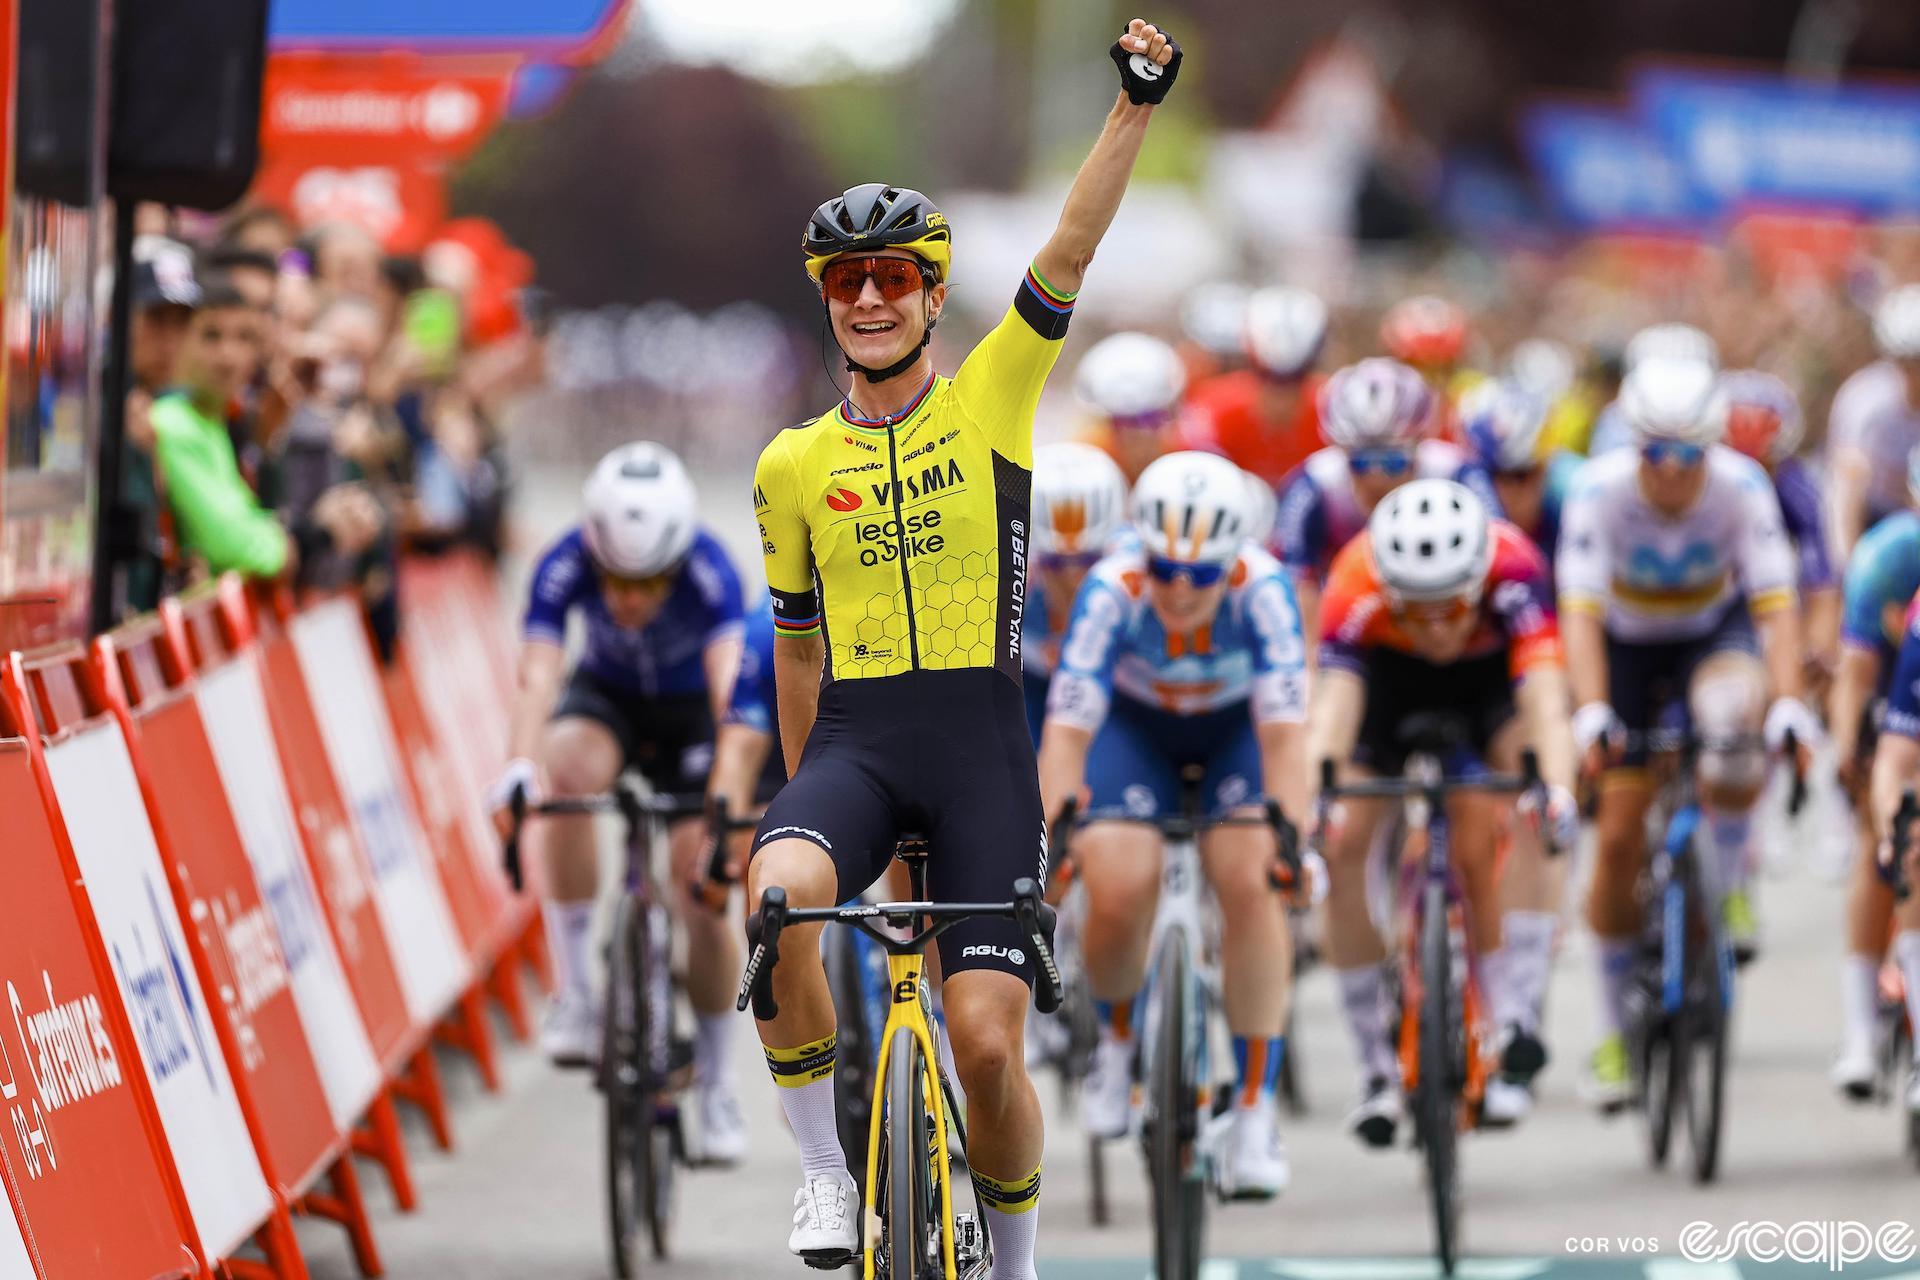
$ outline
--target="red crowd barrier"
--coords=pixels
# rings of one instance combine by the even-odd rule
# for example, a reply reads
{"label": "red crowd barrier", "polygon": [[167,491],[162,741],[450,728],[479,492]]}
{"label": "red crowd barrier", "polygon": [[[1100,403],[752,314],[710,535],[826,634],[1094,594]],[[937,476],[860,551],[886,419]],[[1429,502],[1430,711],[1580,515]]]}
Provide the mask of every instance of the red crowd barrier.
{"label": "red crowd barrier", "polygon": [[0,807],[9,893],[0,905],[0,975],[12,1016],[0,1010],[0,1164],[16,1231],[0,1213],[0,1280],[223,1276],[301,1280],[307,1273],[288,1216],[296,1210],[341,1222],[365,1275],[381,1269],[351,1156],[379,1159],[404,1210],[415,1198],[392,1098],[420,1104],[444,1148],[453,1141],[431,1045],[448,1042],[471,1053],[490,1088],[499,1083],[484,998],[495,996],[520,1035],[530,1032],[518,966],[544,962],[532,903],[507,891],[480,795],[502,755],[511,659],[491,577],[472,560],[455,557],[406,575],[421,604],[395,664],[378,666],[356,606],[340,598],[294,612],[283,594],[246,595],[234,581],[208,586],[93,643],[10,655],[0,676]]}

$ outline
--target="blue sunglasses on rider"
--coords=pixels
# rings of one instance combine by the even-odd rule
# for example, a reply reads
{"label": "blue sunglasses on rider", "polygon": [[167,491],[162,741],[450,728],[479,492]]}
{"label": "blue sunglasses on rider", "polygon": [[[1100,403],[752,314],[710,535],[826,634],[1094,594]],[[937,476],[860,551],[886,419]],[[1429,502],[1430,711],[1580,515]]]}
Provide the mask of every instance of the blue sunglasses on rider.
{"label": "blue sunglasses on rider", "polygon": [[1703,446],[1681,441],[1657,439],[1644,442],[1641,447],[1641,457],[1650,464],[1659,465],[1671,461],[1683,467],[1696,465],[1704,458],[1706,450]]}
{"label": "blue sunglasses on rider", "polygon": [[1358,476],[1377,472],[1391,478],[1406,474],[1413,466],[1413,457],[1409,451],[1401,449],[1376,449],[1349,453],[1350,470]]}
{"label": "blue sunglasses on rider", "polygon": [[1183,579],[1196,588],[1210,587],[1222,580],[1228,569],[1228,565],[1205,563],[1195,563],[1159,557],[1149,557],[1147,566],[1149,575],[1154,581],[1164,584],[1169,584]]}

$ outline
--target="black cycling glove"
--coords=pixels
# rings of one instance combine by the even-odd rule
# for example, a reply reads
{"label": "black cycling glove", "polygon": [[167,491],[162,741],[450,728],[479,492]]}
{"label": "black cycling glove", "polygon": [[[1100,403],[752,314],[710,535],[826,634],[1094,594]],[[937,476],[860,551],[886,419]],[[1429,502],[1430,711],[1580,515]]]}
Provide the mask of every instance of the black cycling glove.
{"label": "black cycling glove", "polygon": [[1171,58],[1165,66],[1154,63],[1146,55],[1131,52],[1117,40],[1109,51],[1119,70],[1123,89],[1134,105],[1157,105],[1163,101],[1176,79],[1183,55],[1178,43],[1168,36]]}

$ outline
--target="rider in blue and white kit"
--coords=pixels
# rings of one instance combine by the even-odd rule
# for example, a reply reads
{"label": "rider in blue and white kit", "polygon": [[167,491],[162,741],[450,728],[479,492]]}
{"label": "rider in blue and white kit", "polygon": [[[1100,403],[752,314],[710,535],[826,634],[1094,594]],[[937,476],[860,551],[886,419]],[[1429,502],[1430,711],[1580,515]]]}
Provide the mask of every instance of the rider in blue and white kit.
{"label": "rider in blue and white kit", "polygon": [[[1113,1137],[1130,1122],[1131,1003],[1142,987],[1161,867],[1160,831],[1144,822],[1180,811],[1182,767],[1202,767],[1202,815],[1211,820],[1259,811],[1263,796],[1276,797],[1296,823],[1303,818],[1307,791],[1305,649],[1295,597],[1279,562],[1247,539],[1262,514],[1241,470],[1217,455],[1181,451],[1158,459],[1142,473],[1131,500],[1135,545],[1096,564],[1079,593],[1052,682],[1039,760],[1042,794],[1051,815],[1086,788],[1089,825],[1071,846],[1088,901],[1081,948],[1103,1027],[1093,1069],[1083,1088],[1083,1116],[1091,1132]],[[1200,836],[1200,856],[1219,905],[1223,932],[1225,1012],[1240,1072],[1233,1103],[1210,1140],[1219,1142],[1217,1172],[1224,1194],[1269,1199],[1288,1181],[1288,1164],[1277,1130],[1273,1089],[1281,1061],[1290,953],[1285,910],[1267,879],[1277,851],[1271,829],[1256,824],[1212,827]]]}
{"label": "rider in blue and white kit", "polygon": [[[718,541],[696,523],[697,494],[679,459],[661,445],[636,442],[603,458],[584,488],[584,520],[549,547],[533,572],[510,733],[511,763],[490,796],[497,812],[517,785],[536,803],[543,795],[576,796],[604,793],[630,767],[662,793],[703,791],[717,722],[723,717],[740,659],[744,628],[741,584],[733,563]],[[544,1050],[560,1065],[586,1065],[599,1053],[599,1006],[592,989],[592,914],[597,885],[597,854],[591,817],[549,817],[529,827],[546,896],[545,913],[558,987],[541,1036]],[[692,953],[703,958],[689,973],[689,994],[697,1016],[696,1100],[707,1157],[736,1160],[745,1150],[746,1129],[724,1069],[724,1052],[734,1021],[732,988],[740,966],[738,932],[711,911],[682,909]],[[675,869],[670,881],[683,908],[704,840],[701,821],[677,822],[668,834]],[[566,634],[571,619],[583,624],[584,639],[570,675],[567,671]]]}

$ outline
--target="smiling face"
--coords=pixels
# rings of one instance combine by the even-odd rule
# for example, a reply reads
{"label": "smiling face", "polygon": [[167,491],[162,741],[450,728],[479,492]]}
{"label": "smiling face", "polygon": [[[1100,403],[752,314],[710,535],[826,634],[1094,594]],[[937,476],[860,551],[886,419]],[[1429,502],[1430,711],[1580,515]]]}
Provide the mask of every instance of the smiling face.
{"label": "smiling face", "polygon": [[[885,298],[871,275],[862,283],[859,296],[851,303],[825,297],[835,340],[850,360],[869,369],[884,369],[918,349],[929,322],[938,318],[945,301],[946,285],[938,284],[916,290],[892,302]],[[888,258],[919,262],[915,255],[902,250],[881,250],[861,257]]]}
{"label": "smiling face", "polygon": [[1204,587],[1196,586],[1182,576],[1165,582],[1150,577],[1146,583],[1150,605],[1169,634],[1185,635],[1211,623],[1224,597],[1228,585],[1225,579]]}

